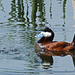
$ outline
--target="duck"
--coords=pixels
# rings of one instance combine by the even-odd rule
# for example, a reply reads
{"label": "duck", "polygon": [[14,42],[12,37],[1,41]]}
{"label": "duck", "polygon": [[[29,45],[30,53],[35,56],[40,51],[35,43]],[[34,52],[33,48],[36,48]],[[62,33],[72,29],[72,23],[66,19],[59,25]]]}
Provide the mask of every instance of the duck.
{"label": "duck", "polygon": [[40,37],[40,39],[36,42],[35,47],[35,49],[40,50],[44,49],[42,50],[55,51],[67,51],[74,50],[75,48],[75,36],[74,34],[73,41],[70,43],[62,41],[53,41],[55,35],[53,31],[54,30],[52,30],[48,27],[47,27],[43,29],[40,34],[39,34],[35,37]]}

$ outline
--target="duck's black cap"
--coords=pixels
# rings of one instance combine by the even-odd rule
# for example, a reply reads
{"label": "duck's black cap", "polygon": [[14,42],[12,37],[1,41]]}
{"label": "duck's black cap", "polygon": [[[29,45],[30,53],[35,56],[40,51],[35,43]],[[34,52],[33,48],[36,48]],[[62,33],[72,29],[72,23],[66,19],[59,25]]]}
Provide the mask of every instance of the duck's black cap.
{"label": "duck's black cap", "polygon": [[47,27],[42,30],[45,32],[51,32],[53,31],[49,28]]}

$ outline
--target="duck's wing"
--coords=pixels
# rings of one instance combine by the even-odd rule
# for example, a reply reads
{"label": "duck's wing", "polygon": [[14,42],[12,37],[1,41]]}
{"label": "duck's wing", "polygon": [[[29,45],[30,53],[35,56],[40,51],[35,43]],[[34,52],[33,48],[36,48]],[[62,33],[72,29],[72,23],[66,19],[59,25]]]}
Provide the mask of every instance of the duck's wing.
{"label": "duck's wing", "polygon": [[70,45],[70,43],[64,42],[60,41],[62,42],[51,42],[43,43],[43,44],[47,50],[54,50],[58,51],[64,49],[65,47]]}

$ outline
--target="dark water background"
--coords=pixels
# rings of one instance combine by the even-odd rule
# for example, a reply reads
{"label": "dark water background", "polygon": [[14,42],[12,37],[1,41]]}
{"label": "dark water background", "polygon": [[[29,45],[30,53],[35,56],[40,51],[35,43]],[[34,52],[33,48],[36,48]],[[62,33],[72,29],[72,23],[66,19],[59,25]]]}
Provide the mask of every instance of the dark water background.
{"label": "dark water background", "polygon": [[0,74],[3,75],[64,75],[75,75],[75,69],[74,62],[74,58],[71,57],[71,55],[63,56],[64,57],[58,56],[53,56],[53,62],[50,66],[49,69],[44,69],[42,65],[42,60],[35,52],[35,47],[34,47],[36,39],[34,36],[40,32],[43,28],[44,27],[49,27],[55,32],[55,36],[54,40],[60,41],[64,41],[71,42],[73,38],[75,30],[75,1],[73,0],[0,0]]}

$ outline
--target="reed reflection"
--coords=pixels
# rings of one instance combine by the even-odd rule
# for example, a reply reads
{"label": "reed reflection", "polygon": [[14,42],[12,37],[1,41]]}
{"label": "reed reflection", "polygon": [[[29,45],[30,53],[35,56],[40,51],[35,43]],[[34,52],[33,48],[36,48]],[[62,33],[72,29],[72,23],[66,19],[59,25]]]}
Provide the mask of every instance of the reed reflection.
{"label": "reed reflection", "polygon": [[[8,19],[10,22],[16,22],[14,21],[20,22],[24,22],[25,26],[27,23],[27,26],[30,26],[31,23],[33,27],[36,28],[38,23],[40,26],[41,27],[45,26],[50,23],[48,23],[46,17],[46,9],[45,6],[46,4],[44,0],[32,0],[31,4],[30,2],[29,4],[27,0],[25,0],[27,2],[24,3],[24,0],[20,0],[22,1],[19,0],[15,1],[17,0],[12,0],[11,3],[11,12],[8,14],[12,16]],[[63,28],[65,25],[65,21],[66,16],[65,13],[67,0],[61,1],[63,0],[59,1],[62,3],[63,2],[62,6],[63,10],[62,12],[63,14],[62,18],[64,19],[64,23],[63,21],[64,24],[62,24]],[[56,12],[53,12],[52,9],[53,3],[52,2],[54,1],[50,0],[49,3],[50,1],[50,8],[47,8],[51,11],[49,12],[47,12],[48,13],[50,13],[50,17],[52,20],[52,14]],[[33,6],[30,6],[28,5],[30,4]],[[29,10],[30,8],[31,7],[31,10]],[[30,20],[31,18],[31,22]],[[28,17],[29,16],[31,17]]]}
{"label": "reed reflection", "polygon": [[35,26],[36,17],[37,7],[37,0],[33,0],[32,9],[32,16],[31,14],[32,18],[31,16],[32,20],[32,24]]}
{"label": "reed reflection", "polygon": [[[31,17],[33,26],[37,27],[35,26],[37,26],[36,21],[37,17],[39,20],[40,24],[39,24],[41,27],[45,25],[46,21],[45,16],[45,11],[44,0],[33,0],[32,8],[32,12]],[[39,12],[39,14],[36,13]],[[43,23],[44,21],[44,25]]]}
{"label": "reed reflection", "polygon": [[0,3],[1,11],[5,12],[4,11],[4,8],[2,3],[1,2],[3,0],[0,0]]}
{"label": "reed reflection", "polygon": [[[66,13],[66,8],[67,0],[62,0],[64,1],[60,0],[56,0],[59,1],[60,7],[62,4],[62,9],[63,7],[62,11],[63,17],[62,15],[63,21],[62,27],[65,27],[66,21],[65,23]],[[64,31],[66,29],[63,28],[62,30]]]}
{"label": "reed reflection", "polygon": [[65,30],[66,26],[65,28],[66,23],[65,18],[66,20],[66,8],[67,0],[62,0],[64,1],[60,0],[59,0],[59,4],[62,4],[62,15],[63,13],[62,17],[63,21],[62,28],[63,33],[62,34],[64,33],[64,42],[66,39],[66,35],[67,35]]}
{"label": "reed reflection", "polygon": [[67,18],[66,17],[65,12],[66,8],[65,10],[66,7],[66,4],[67,0],[64,0],[63,3],[63,19]]}
{"label": "reed reflection", "polygon": [[25,21],[24,14],[24,7],[23,0],[18,0],[18,5],[17,3],[18,11],[18,17],[19,21],[18,19],[19,22],[24,22]]}
{"label": "reed reflection", "polygon": [[42,24],[42,22],[46,22],[45,13],[45,5],[44,7],[45,3],[44,5],[44,0],[40,0],[42,1],[39,0],[39,13],[40,12],[39,16],[39,20]]}
{"label": "reed reflection", "polygon": [[72,2],[74,14],[73,18],[75,19],[75,0],[72,0]]}
{"label": "reed reflection", "polygon": [[29,25],[30,24],[28,14],[29,16],[29,10],[28,12],[29,8],[28,3],[26,1],[27,5],[27,9],[26,16],[28,27]]}
{"label": "reed reflection", "polygon": [[8,19],[10,22],[16,21],[19,22],[24,22],[25,21],[24,14],[24,7],[23,0],[20,1],[20,0],[17,1],[17,4],[16,1],[17,0],[12,0],[11,3],[11,12],[8,14],[12,16]]}
{"label": "reed reflection", "polygon": [[52,20],[52,0],[50,0],[50,17]]}

